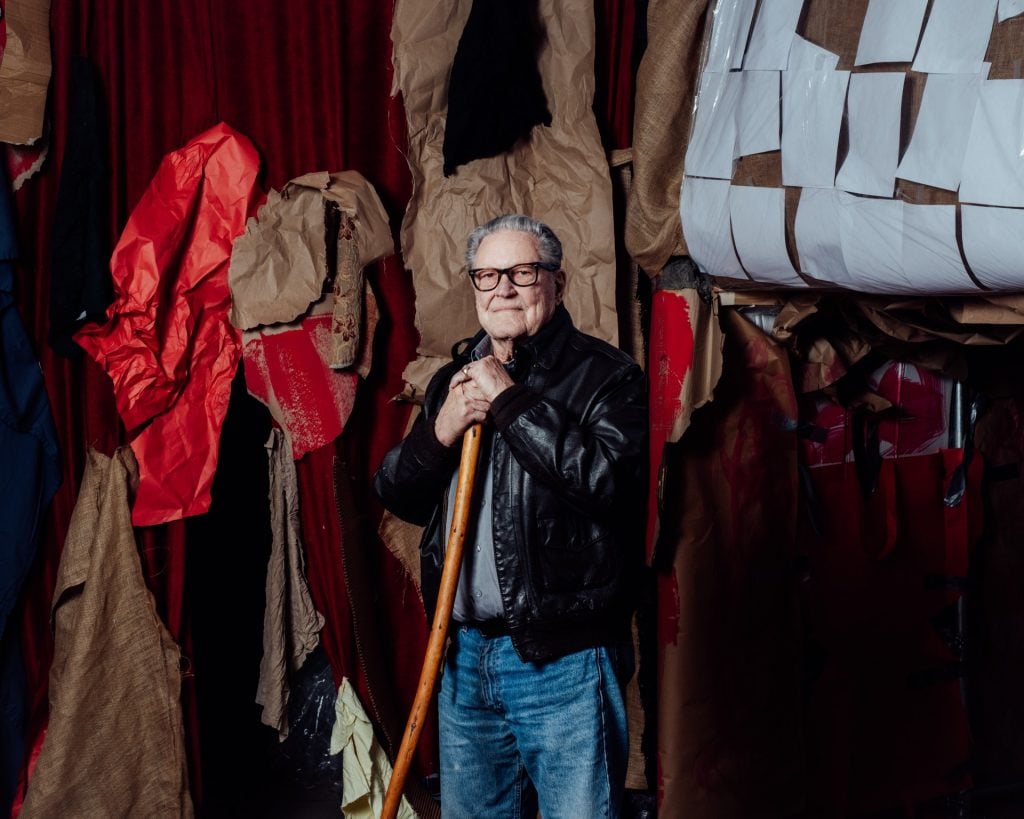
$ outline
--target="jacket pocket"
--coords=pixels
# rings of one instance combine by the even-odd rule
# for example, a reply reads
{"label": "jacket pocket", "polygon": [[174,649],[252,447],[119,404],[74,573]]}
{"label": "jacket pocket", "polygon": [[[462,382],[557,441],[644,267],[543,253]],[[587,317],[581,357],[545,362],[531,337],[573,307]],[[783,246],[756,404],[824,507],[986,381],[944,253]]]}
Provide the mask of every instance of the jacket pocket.
{"label": "jacket pocket", "polygon": [[599,525],[571,516],[541,517],[536,520],[536,559],[540,569],[540,582],[546,592],[574,592],[605,587],[614,580],[617,573],[617,552],[613,536]]}

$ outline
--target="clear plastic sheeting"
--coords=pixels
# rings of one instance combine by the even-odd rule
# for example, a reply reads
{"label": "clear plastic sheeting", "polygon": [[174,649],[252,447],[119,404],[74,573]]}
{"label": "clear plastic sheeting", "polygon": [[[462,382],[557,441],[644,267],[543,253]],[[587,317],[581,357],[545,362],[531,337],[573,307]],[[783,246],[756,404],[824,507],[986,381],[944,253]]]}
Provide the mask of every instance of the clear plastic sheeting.
{"label": "clear plastic sheeting", "polygon": [[[1024,290],[1024,134],[1023,23],[1008,19],[1024,12],[1024,0],[871,0],[845,5],[836,0],[761,0],[752,15],[749,0],[709,2],[705,68],[700,80],[680,202],[681,227],[693,260],[708,275],[781,287],[836,286],[860,292],[896,295],[957,295]],[[1023,209],[1000,213],[973,205]],[[885,62],[887,71],[861,67]],[[783,188],[799,188],[799,198],[787,194]]]}
{"label": "clear plastic sheeting", "polygon": [[741,67],[757,0],[729,0],[716,3],[713,13],[712,31],[709,43],[705,67],[705,71],[722,72]]}
{"label": "clear plastic sheeting", "polygon": [[788,70],[834,71],[837,67],[840,59],[838,55],[811,42],[798,35],[794,35],[789,57]]}
{"label": "clear plastic sheeting", "polygon": [[742,74],[732,72],[715,72],[705,71],[701,78],[693,129],[686,153],[685,170],[687,175],[724,179],[728,180],[732,177],[737,139],[737,115],[742,87]]}
{"label": "clear plastic sheeting", "polygon": [[804,5],[804,0],[773,0],[761,3],[743,66],[747,70],[783,70],[788,66],[789,55],[799,17]]}

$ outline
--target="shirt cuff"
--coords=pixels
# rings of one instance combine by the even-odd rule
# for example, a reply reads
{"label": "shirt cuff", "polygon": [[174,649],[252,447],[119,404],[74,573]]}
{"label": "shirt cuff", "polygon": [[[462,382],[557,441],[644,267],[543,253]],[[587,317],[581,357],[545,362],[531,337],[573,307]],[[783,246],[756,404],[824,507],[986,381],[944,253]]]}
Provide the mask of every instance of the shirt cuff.
{"label": "shirt cuff", "polygon": [[503,430],[511,424],[517,417],[540,401],[542,397],[536,392],[523,384],[515,384],[503,391],[491,402],[490,413],[498,430]]}

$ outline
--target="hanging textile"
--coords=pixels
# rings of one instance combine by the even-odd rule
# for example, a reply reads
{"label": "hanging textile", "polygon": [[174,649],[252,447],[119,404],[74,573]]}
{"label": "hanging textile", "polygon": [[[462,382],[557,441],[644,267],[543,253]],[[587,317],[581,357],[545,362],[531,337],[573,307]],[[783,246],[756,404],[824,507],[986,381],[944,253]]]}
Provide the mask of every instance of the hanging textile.
{"label": "hanging textile", "polygon": [[107,816],[136,816],[143,805],[147,815],[192,817],[193,811],[188,789],[180,697],[180,651],[158,617],[152,596],[146,587],[130,517],[130,495],[137,481],[137,468],[130,450],[120,449],[112,459],[91,450],[60,563],[52,608],[55,650],[50,677],[50,722],[20,815],[24,819],[35,817],[102,815]]}
{"label": "hanging textile", "polygon": [[284,434],[274,428],[266,445],[269,467],[269,493],[272,535],[272,550],[268,564],[266,586],[266,607],[263,632],[263,650],[256,701],[262,708],[262,723],[276,729],[281,740],[288,736],[289,674],[301,668],[307,657],[319,643],[319,634],[325,618],[315,609],[306,579],[300,527],[298,487],[294,464]]}
{"label": "hanging textile", "polygon": [[0,816],[8,810],[24,754],[25,736],[26,683],[21,644],[16,627],[7,628],[27,574],[36,554],[39,526],[61,481],[58,443],[42,373],[14,300],[14,267],[17,251],[10,197],[4,170],[0,168],[0,547]]}

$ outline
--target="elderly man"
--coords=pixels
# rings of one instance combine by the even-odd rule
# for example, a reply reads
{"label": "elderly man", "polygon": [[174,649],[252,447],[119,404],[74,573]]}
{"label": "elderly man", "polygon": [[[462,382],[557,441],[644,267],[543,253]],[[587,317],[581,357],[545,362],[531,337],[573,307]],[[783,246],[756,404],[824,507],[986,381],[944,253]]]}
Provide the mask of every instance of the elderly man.
{"label": "elderly man", "polygon": [[386,507],[404,519],[426,526],[421,545],[423,594],[430,615],[435,605],[452,507],[462,433],[475,423],[486,423],[474,502],[439,699],[442,813],[447,817],[534,817],[538,806],[545,819],[618,816],[628,751],[622,687],[632,670],[629,622],[639,549],[647,418],[644,375],[629,357],[602,341],[577,331],[562,303],[565,286],[561,244],[549,227],[524,215],[501,216],[476,229],[469,238],[466,259],[481,331],[430,381],[422,413],[407,438],[384,458],[374,484]]}

